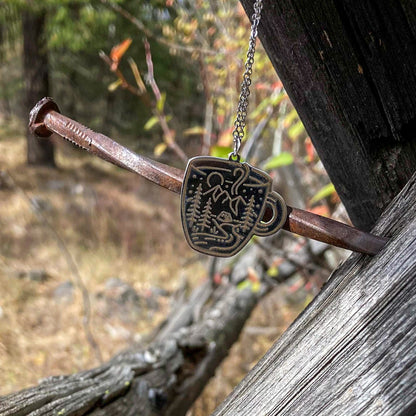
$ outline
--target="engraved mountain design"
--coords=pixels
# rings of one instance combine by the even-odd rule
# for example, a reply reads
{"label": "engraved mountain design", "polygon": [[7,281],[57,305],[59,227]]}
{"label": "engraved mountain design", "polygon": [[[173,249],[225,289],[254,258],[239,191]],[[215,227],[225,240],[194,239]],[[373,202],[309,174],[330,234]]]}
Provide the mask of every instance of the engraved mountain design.
{"label": "engraved mountain design", "polygon": [[225,256],[231,255],[248,242],[254,232],[256,226],[263,214],[265,204],[271,185],[271,179],[267,174],[245,163],[238,162],[209,157],[196,157],[189,162],[182,187],[182,202],[181,213],[186,237],[192,248],[204,253]]}

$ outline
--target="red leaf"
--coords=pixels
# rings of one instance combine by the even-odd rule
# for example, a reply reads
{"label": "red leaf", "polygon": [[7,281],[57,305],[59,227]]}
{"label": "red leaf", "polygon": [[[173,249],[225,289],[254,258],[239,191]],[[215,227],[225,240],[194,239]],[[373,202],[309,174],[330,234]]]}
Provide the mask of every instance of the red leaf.
{"label": "red leaf", "polygon": [[213,277],[214,282],[216,285],[220,285],[222,282],[222,277],[220,273],[215,273],[214,278]]}
{"label": "red leaf", "polygon": [[220,126],[224,123],[225,118],[224,115],[218,115],[217,117],[217,121]]}

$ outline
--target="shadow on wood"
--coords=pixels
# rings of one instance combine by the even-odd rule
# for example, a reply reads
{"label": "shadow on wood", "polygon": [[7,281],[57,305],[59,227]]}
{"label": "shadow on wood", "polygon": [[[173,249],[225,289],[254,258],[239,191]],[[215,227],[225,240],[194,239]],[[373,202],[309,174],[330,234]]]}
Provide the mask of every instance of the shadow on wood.
{"label": "shadow on wood", "polygon": [[394,237],[380,254],[372,258],[354,254],[333,274],[321,292],[213,415],[215,416],[258,415],[329,415],[413,415],[416,411],[416,289],[415,281],[416,271],[416,173],[383,215],[373,231]]}
{"label": "shadow on wood", "polygon": [[[259,28],[259,36],[265,49],[308,132],[320,157],[346,208],[354,225],[363,230],[371,229],[385,208],[411,177],[416,165],[416,142],[415,138],[416,112],[416,2],[396,0],[370,1],[264,0],[264,6]],[[253,0],[240,0],[250,17],[253,13]]]}

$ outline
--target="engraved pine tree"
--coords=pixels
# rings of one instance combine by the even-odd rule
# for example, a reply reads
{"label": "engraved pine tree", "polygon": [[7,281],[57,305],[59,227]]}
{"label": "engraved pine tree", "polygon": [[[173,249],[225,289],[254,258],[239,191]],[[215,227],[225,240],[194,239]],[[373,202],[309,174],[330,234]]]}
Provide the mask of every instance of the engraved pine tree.
{"label": "engraved pine tree", "polygon": [[202,184],[199,184],[195,193],[191,200],[186,212],[186,219],[191,229],[195,224],[196,224],[200,216],[201,212],[200,210],[202,193]]}
{"label": "engraved pine tree", "polygon": [[212,203],[211,198],[209,198],[207,203],[203,209],[202,214],[197,224],[201,231],[204,231],[204,229],[212,227],[211,226],[212,207]]}
{"label": "engraved pine tree", "polygon": [[257,216],[254,209],[255,200],[253,194],[245,208],[241,218],[241,228],[243,232],[245,232],[251,228],[254,224],[256,219],[257,219]]}

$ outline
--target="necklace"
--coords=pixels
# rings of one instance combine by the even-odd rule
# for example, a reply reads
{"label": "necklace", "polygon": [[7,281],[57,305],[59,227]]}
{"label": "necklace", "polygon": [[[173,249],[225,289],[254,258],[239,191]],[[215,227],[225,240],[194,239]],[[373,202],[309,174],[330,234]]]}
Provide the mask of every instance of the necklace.
{"label": "necklace", "polygon": [[250,240],[253,235],[266,236],[274,233],[284,225],[287,217],[287,209],[283,198],[276,192],[272,191],[272,179],[268,174],[240,160],[239,152],[244,135],[250,91],[252,69],[254,61],[257,33],[264,0],[255,0],[249,44],[233,132],[233,141],[234,147],[228,159],[206,156],[198,156],[189,160],[186,170],[181,191],[181,218],[186,239],[192,248],[204,254],[222,257],[232,256],[241,250]]}

